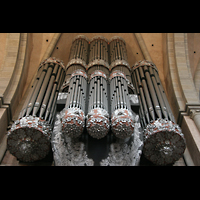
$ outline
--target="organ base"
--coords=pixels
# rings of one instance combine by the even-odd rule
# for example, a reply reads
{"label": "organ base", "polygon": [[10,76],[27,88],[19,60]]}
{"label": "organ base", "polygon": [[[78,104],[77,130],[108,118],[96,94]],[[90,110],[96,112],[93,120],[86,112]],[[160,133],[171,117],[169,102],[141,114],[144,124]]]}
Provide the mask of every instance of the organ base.
{"label": "organ base", "polygon": [[[88,134],[86,127],[82,134],[77,138],[71,138],[67,135],[62,134],[62,123],[61,121],[64,110],[59,109],[64,108],[63,101],[67,98],[67,94],[61,93],[58,95],[57,108],[57,113],[51,141],[54,160],[54,165],[57,166],[63,165],[66,166],[102,166],[110,165],[111,166],[125,166],[129,165],[134,166],[140,164],[140,157],[142,152],[143,140],[142,128],[141,128],[138,115],[135,116],[135,125],[134,134],[127,139],[119,139],[114,135],[109,127],[105,127],[105,132],[106,136],[98,140],[92,137],[92,133]],[[137,96],[136,94],[134,98],[129,98],[132,106],[132,110],[137,114],[138,106],[139,106]],[[99,137],[96,134],[95,137]]]}
{"label": "organ base", "polygon": [[137,115],[137,121],[135,124],[134,135],[127,139],[120,139],[115,137],[111,130],[108,133],[105,137],[99,140],[90,136],[86,130],[86,128],[79,138],[71,138],[66,135],[62,134],[61,115],[58,111],[57,115],[51,141],[55,166],[135,166],[140,164],[140,155],[141,157],[143,143],[142,138],[142,130],[139,122],[139,118]]}

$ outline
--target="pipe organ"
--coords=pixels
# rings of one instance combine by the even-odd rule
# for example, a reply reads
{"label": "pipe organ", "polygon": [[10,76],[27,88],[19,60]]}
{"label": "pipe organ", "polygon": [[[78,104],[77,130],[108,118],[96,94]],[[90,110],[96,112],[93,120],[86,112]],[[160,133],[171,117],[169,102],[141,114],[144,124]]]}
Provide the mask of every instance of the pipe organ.
{"label": "pipe organ", "polygon": [[[57,111],[57,100],[58,94],[63,93],[65,97],[63,103],[64,108],[60,115],[61,131],[64,136],[80,139],[82,134],[85,133],[96,139],[101,139],[112,134],[121,142],[125,142],[133,138],[136,125],[136,115],[138,114],[144,137],[143,153],[148,160],[158,165],[165,165],[173,163],[183,155],[186,146],[184,137],[179,126],[176,123],[160,80],[157,67],[151,62],[145,60],[137,62],[132,68],[129,66],[125,40],[119,36],[115,36],[108,40],[102,36],[96,36],[90,39],[83,35],[79,35],[73,39],[69,57],[69,61],[65,67],[62,61],[51,57],[43,61],[39,67],[36,78],[17,120],[13,124],[8,134],[7,146],[10,153],[17,157],[18,160],[25,162],[31,162],[43,159],[48,153],[50,149],[50,140],[55,118]],[[138,99],[138,103],[131,103],[131,95]]]}

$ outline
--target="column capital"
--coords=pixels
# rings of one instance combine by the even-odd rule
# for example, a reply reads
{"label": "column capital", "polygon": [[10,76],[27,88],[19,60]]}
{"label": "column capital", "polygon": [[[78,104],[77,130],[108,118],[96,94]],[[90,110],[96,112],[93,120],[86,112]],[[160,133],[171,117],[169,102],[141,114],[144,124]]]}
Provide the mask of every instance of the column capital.
{"label": "column capital", "polygon": [[199,110],[191,109],[190,112],[190,118],[194,120],[194,118],[196,115],[200,115],[200,108]]}

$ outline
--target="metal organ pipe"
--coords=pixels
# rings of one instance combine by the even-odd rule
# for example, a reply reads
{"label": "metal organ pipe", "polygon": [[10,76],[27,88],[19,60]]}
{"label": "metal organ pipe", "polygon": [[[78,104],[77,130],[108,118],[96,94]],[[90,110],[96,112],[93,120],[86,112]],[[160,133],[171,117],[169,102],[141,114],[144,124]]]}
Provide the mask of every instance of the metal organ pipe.
{"label": "metal organ pipe", "polygon": [[88,59],[88,46],[89,40],[86,36],[82,35],[78,35],[73,39],[71,48],[70,50],[69,61],[66,66],[66,75],[64,83],[61,88],[62,92],[68,92],[69,84],[70,79],[73,72],[78,69],[83,69],[81,70],[85,71],[87,66],[86,64]]}
{"label": "metal organ pipe", "polygon": [[55,58],[50,57],[50,58],[44,60],[40,65],[38,71],[37,76],[30,90],[29,94],[19,115],[19,118],[13,124],[8,134],[7,146],[10,153],[17,157],[18,160],[25,162],[31,162],[42,159],[48,154],[50,147],[50,138],[53,126],[53,122],[55,117],[56,101],[59,89],[64,80],[65,74],[65,68],[63,62]]}
{"label": "metal organ pipe", "polygon": [[100,70],[104,72],[108,78],[109,74],[109,69],[108,52],[108,40],[102,36],[94,36],[90,41],[89,58],[89,62],[87,67],[87,71],[88,77],[96,70]]}
{"label": "metal organ pipe", "polygon": [[107,78],[104,72],[99,70],[95,70],[91,75],[90,80],[89,95],[89,99],[87,121],[87,125],[86,125],[88,133],[93,137],[98,139],[102,138],[107,135],[110,126],[108,108],[108,103],[107,82]]}
{"label": "metal organ pipe", "polygon": [[87,123],[86,127],[89,134],[94,138],[100,139],[106,136],[109,130],[110,126],[108,108],[108,95],[107,76],[109,75],[108,52],[108,43],[107,39],[101,36],[96,36],[91,39],[90,44],[90,49],[88,69],[88,76],[90,77],[89,88],[89,95],[88,108]]}
{"label": "metal organ pipe", "polygon": [[87,76],[84,70],[79,69],[74,71],[71,76],[69,88],[68,92],[68,96],[66,102],[65,109],[65,113],[62,119],[62,127],[63,133],[73,138],[80,136],[82,134],[85,124],[85,104],[86,98],[87,80]]}
{"label": "metal organ pipe", "polygon": [[87,75],[85,71],[86,70],[86,66],[88,50],[88,45],[89,39],[86,37],[82,35],[77,35],[79,36],[75,37],[72,43],[70,54],[69,59],[70,57],[70,60],[67,65],[66,68],[66,76],[64,85],[62,87],[63,92],[68,86],[68,94],[65,106],[65,110],[64,114],[62,118],[62,129],[63,133],[73,138],[75,138],[81,135],[85,126],[85,107],[87,87]]}
{"label": "metal organ pipe", "polygon": [[132,84],[131,75],[131,69],[129,65],[127,56],[126,45],[125,40],[121,37],[117,36],[113,36],[109,41],[110,49],[110,71],[112,72],[115,70],[119,70],[123,72],[128,80],[128,84]]}
{"label": "metal organ pipe", "polygon": [[141,123],[144,129],[144,143],[143,152],[146,158],[156,164],[160,165],[164,165],[173,163],[179,159],[183,154],[186,147],[184,136],[180,128],[176,123],[168,102],[163,88],[159,77],[157,68],[152,62],[145,60],[134,63],[136,64],[133,67],[132,76],[134,83],[136,87],[140,102],[140,117]]}
{"label": "metal organ pipe", "polygon": [[135,118],[130,106],[128,87],[132,89],[134,89],[131,79],[130,67],[127,60],[126,44],[123,38],[122,38],[118,36],[114,36],[109,40],[110,50],[110,61],[111,63],[110,68],[111,74],[109,79],[110,81],[110,88],[111,110],[111,114],[112,112],[111,121],[111,127],[112,131],[116,136],[117,137],[123,139],[130,137],[133,133],[134,129],[134,122]]}
{"label": "metal organ pipe", "polygon": [[127,82],[128,82],[124,73],[118,70],[115,70],[110,76],[109,81],[110,79],[110,89],[111,109],[111,114],[112,112],[111,121],[111,129],[113,133],[114,133],[116,137],[123,139],[130,137],[133,133],[134,129],[134,116],[131,110],[130,104],[128,96],[128,91]]}

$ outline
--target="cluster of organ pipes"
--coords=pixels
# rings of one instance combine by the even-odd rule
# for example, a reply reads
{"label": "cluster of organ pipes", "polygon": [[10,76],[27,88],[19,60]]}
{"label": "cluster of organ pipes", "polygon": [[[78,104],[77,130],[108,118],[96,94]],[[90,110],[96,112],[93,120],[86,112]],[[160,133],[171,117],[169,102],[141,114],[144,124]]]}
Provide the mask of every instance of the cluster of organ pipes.
{"label": "cluster of organ pipes", "polygon": [[108,43],[107,39],[101,36],[96,36],[91,39],[90,43],[89,54],[89,62],[87,72],[88,70],[89,82],[89,88],[88,95],[89,99],[88,104],[88,112],[86,122],[86,127],[89,134],[93,137],[99,139],[104,137],[108,134],[110,126],[109,114],[108,107],[109,107],[108,100],[109,99],[108,94],[108,79],[109,72],[108,49]]}
{"label": "cluster of organ pipes", "polygon": [[132,77],[135,85],[139,100],[140,106],[139,114],[141,123],[143,127],[144,131],[144,142],[143,153],[147,159],[158,165],[165,165],[171,163],[173,163],[180,158],[183,154],[186,147],[184,136],[180,128],[176,123],[168,102],[162,85],[159,77],[157,67],[152,62],[145,60],[136,62],[132,69]]}
{"label": "cluster of organ pipes", "polygon": [[65,67],[62,61],[51,57],[41,62],[38,70],[37,75],[26,99],[23,107],[19,115],[18,119],[13,124],[9,132],[8,131],[7,147],[11,154],[15,156],[20,160],[24,162],[31,162],[42,159],[48,155],[50,148],[50,139],[56,112],[56,102],[59,91],[65,77]]}
{"label": "cluster of organ pipes", "polygon": [[19,117],[12,126],[8,134],[8,150],[21,161],[30,162],[43,159],[48,153],[50,146],[50,139],[56,113],[56,101],[59,91],[67,93],[64,111],[61,121],[62,125],[62,134],[66,135],[72,138],[78,138],[83,132],[86,126],[88,134],[97,139],[103,138],[111,131],[116,137],[124,140],[133,136],[135,124],[135,119],[136,113],[132,110],[128,94],[133,93],[138,96],[140,107],[139,112],[140,122],[144,131],[144,143],[143,152],[146,158],[158,165],[164,165],[172,163],[179,159],[183,155],[185,147],[185,140],[180,128],[176,123],[165,94],[160,80],[156,66],[151,62],[145,60],[137,62],[132,68],[129,66],[126,48],[126,44],[123,38],[115,36],[108,40],[102,36],[96,36],[89,40],[85,35],[78,35],[72,42],[69,58],[69,61],[65,67],[62,61],[54,58],[49,58],[42,62],[39,67],[37,76],[21,111]]}
{"label": "cluster of organ pipes", "polygon": [[95,70],[91,75],[90,77],[89,94],[89,101],[88,108],[87,123],[86,127],[89,134],[93,137],[98,139],[102,138],[107,135],[110,126],[108,108],[108,95],[107,82],[107,78],[104,72],[99,70]]}

